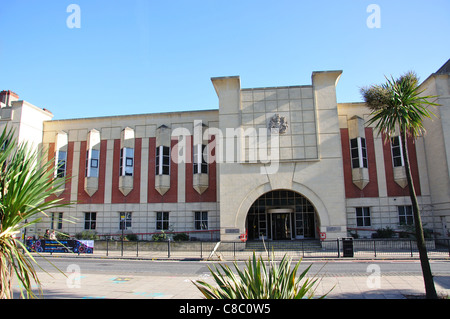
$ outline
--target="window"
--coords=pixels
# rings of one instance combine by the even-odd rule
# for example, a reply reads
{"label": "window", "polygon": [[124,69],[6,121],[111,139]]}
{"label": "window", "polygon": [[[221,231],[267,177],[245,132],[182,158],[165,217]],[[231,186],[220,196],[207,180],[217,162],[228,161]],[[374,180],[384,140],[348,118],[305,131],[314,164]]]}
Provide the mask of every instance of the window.
{"label": "window", "polygon": [[414,221],[412,211],[412,206],[398,206],[397,209],[398,207],[399,224],[402,225],[414,225]]}
{"label": "window", "polygon": [[85,224],[84,229],[87,230],[95,230],[96,228],[96,213],[94,212],[86,212],[85,215]]}
{"label": "window", "polygon": [[132,213],[130,212],[120,212],[119,219],[119,229],[122,230],[126,230],[131,228],[132,226]]}
{"label": "window", "polygon": [[361,137],[360,137],[355,138],[350,140],[351,148],[351,153],[352,167],[355,168],[368,168],[367,155],[366,142],[365,138]]}
{"label": "window", "polygon": [[195,229],[198,230],[204,230],[208,229],[208,212],[204,211],[196,211],[195,214],[195,221],[194,219],[195,225]]}
{"label": "window", "polygon": [[208,172],[208,165],[206,159],[206,145],[202,144],[197,144],[199,145],[194,145],[193,156],[194,167],[193,168],[193,173],[196,174],[204,173],[207,174]]}
{"label": "window", "polygon": [[56,229],[61,230],[62,228],[63,213],[51,213],[51,222],[50,229]]}
{"label": "window", "polygon": [[134,156],[134,149],[132,148],[122,148],[120,154],[120,176],[133,176]]}
{"label": "window", "polygon": [[157,212],[156,215],[156,229],[159,230],[168,230],[169,228],[169,212]]}
{"label": "window", "polygon": [[391,138],[391,147],[393,163],[394,167],[397,167],[404,166],[404,162],[402,148],[401,138],[400,136],[396,136]]}
{"label": "window", "polygon": [[356,210],[356,214],[357,226],[371,226],[370,209],[369,207],[357,207]]}
{"label": "window", "polygon": [[99,150],[91,149],[86,152],[86,171],[85,176],[88,177],[98,177],[99,171]]}
{"label": "window", "polygon": [[65,151],[58,151],[57,156],[57,161],[56,178],[62,178],[66,176],[66,170],[67,152]]}
{"label": "window", "polygon": [[166,146],[160,146],[156,148],[156,166],[155,175],[170,175],[170,148]]}

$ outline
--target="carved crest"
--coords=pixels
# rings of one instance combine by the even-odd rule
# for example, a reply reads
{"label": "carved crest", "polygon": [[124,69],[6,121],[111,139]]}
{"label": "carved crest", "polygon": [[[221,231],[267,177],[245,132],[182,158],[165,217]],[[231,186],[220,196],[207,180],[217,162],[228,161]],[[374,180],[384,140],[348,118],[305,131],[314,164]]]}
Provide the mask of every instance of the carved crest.
{"label": "carved crest", "polygon": [[284,134],[286,131],[288,127],[288,124],[286,118],[286,117],[278,115],[280,114],[275,114],[269,121],[268,127],[271,132],[277,132],[280,134]]}

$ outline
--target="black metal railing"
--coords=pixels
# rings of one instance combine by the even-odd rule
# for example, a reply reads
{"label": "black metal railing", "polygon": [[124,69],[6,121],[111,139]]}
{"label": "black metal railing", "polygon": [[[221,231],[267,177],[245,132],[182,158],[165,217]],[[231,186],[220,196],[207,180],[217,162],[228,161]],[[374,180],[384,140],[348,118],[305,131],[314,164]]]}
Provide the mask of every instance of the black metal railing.
{"label": "black metal railing", "polygon": [[[258,256],[280,258],[287,254],[294,259],[307,258],[344,258],[348,257],[361,258],[387,257],[400,258],[414,258],[419,256],[416,242],[412,239],[357,239],[339,238],[341,239],[319,241],[315,240],[281,241],[259,241],[237,242],[201,241],[141,241],[103,240],[95,240],[94,255],[99,255],[113,257],[137,257],[155,259],[164,259],[168,258],[181,259],[228,259],[246,260],[254,253]],[[427,240],[426,244],[429,257],[450,257],[450,239]]]}

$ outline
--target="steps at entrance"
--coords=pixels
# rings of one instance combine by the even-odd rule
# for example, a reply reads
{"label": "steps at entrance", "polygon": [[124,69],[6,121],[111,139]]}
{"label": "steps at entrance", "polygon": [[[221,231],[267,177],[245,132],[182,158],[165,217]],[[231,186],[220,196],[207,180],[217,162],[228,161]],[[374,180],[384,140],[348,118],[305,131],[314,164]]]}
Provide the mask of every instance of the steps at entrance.
{"label": "steps at entrance", "polygon": [[313,251],[322,249],[320,240],[316,240],[312,239],[313,240],[291,240],[281,241],[283,240],[277,241],[265,241],[257,240],[247,241],[245,250],[252,251],[264,251],[266,246],[267,251],[272,251],[272,249],[275,251]]}

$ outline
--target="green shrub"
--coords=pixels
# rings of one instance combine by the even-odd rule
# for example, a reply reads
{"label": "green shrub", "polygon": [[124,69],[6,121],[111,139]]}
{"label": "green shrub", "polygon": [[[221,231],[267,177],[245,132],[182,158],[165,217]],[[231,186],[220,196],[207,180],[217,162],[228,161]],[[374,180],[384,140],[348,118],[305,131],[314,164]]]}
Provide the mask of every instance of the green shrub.
{"label": "green shrub", "polygon": [[65,240],[70,239],[70,235],[66,233],[61,232],[57,232],[56,235],[57,240]]}
{"label": "green shrub", "polygon": [[374,238],[393,238],[395,234],[395,231],[391,228],[388,226],[385,228],[379,228],[376,233],[371,236]]}
{"label": "green shrub", "polygon": [[86,230],[79,233],[75,234],[75,238],[77,239],[86,240],[95,240],[99,239],[99,237],[95,231],[91,230]]}
{"label": "green shrub", "polygon": [[350,231],[348,232],[351,237],[355,239],[358,239],[359,237],[359,235],[357,231],[353,232],[354,231]]}
{"label": "green shrub", "polygon": [[[194,285],[198,288],[207,299],[301,299],[306,298],[310,299],[314,297],[315,288],[318,278],[314,277],[310,278],[304,278],[312,266],[307,267],[297,278],[297,273],[301,260],[291,269],[291,260],[285,255],[279,264],[273,261],[264,262],[261,256],[257,259],[253,252],[253,257],[246,262],[246,266],[244,270],[240,270],[236,262],[234,262],[235,273],[231,268],[226,265],[219,264],[220,270],[216,265],[214,271],[209,267],[212,276],[218,286],[215,287],[203,281],[192,281]],[[324,298],[326,294],[318,298]]]}
{"label": "green shrub", "polygon": [[128,234],[125,236],[126,240],[131,241],[136,241],[138,240],[138,236],[135,234]]}
{"label": "green shrub", "polygon": [[[399,233],[399,237],[402,238],[409,238],[414,239],[416,238],[415,227],[414,225],[403,225],[401,226],[402,232]],[[424,238],[429,239],[433,237],[433,230],[429,228],[424,228],[426,227],[423,228]],[[423,224],[424,227],[427,224]]]}
{"label": "green shrub", "polygon": [[175,235],[174,234],[173,239],[175,241],[189,241],[189,235],[185,233],[179,233]]}
{"label": "green shrub", "polygon": [[158,234],[155,234],[152,236],[152,240],[155,241],[163,241],[167,239],[167,236],[163,230],[162,232]]}

